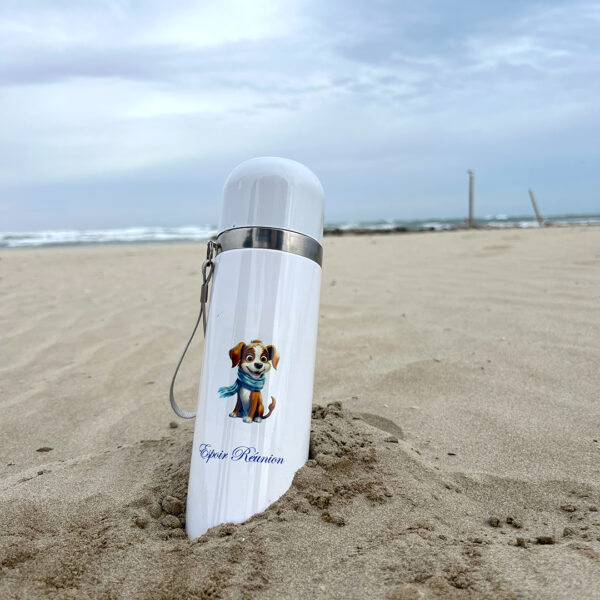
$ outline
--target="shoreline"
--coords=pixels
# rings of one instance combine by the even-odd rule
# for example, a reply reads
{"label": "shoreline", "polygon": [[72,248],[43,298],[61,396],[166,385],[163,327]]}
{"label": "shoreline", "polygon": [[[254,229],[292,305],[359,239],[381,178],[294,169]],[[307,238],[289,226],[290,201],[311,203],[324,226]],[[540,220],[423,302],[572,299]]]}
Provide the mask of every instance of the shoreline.
{"label": "shoreline", "polygon": [[445,228],[433,227],[425,227],[418,229],[413,229],[403,226],[395,226],[388,228],[382,228],[376,229],[359,227],[346,229],[342,228],[332,228],[324,229],[324,236],[338,236],[350,234],[357,235],[378,234],[403,233],[436,233],[457,231],[482,230],[494,231],[511,230],[516,229],[521,230],[555,228],[588,227],[599,227],[600,223],[570,223],[560,224],[548,222],[541,226],[535,224],[524,226],[517,224],[510,223],[501,226],[479,225],[474,225],[472,228],[467,225],[456,226]]}
{"label": "shoreline", "polygon": [[[403,226],[394,226],[383,228],[358,227],[348,228],[333,227],[325,228],[323,232],[324,238],[328,238],[376,236],[385,236],[417,234],[487,231],[540,230],[557,229],[580,229],[600,227],[600,223],[566,223],[560,224],[549,222],[542,227],[536,224],[525,226],[509,223],[501,226],[475,225],[470,228],[466,225],[440,228],[436,227],[413,229]],[[191,239],[171,240],[148,240],[96,242],[52,243],[24,245],[18,246],[0,246],[0,254],[4,251],[33,250],[69,248],[134,247],[204,245],[209,241],[215,241],[218,237],[214,235],[203,239],[195,240]]]}

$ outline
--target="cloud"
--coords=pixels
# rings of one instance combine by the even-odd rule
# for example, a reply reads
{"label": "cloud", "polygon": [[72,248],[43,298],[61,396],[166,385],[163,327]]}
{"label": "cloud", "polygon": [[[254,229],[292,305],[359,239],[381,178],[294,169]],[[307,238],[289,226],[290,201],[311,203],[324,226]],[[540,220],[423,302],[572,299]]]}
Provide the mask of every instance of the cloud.
{"label": "cloud", "polygon": [[[598,61],[600,10],[594,3],[466,3],[414,2],[305,1],[281,2],[229,0],[225,3],[112,1],[87,3],[62,1],[52,2],[3,2],[0,8],[0,114],[5,115],[0,133],[0,189],[13,222],[28,222],[34,202],[40,222],[76,192],[82,196],[79,216],[99,210],[100,192],[124,198],[129,219],[136,214],[136,180],[145,202],[139,202],[139,218],[165,219],[177,196],[193,202],[189,190],[198,185],[197,197],[218,196],[220,177],[244,157],[276,153],[305,161],[325,180],[332,213],[372,214],[373,194],[381,216],[398,216],[426,205],[430,214],[447,215],[462,210],[464,170],[471,166],[495,182],[494,189],[479,184],[486,212],[511,212],[505,197],[513,185],[535,185],[527,179],[539,163],[547,165],[546,185],[554,206],[560,207],[567,186],[576,179],[580,210],[597,208],[596,180],[583,166],[599,159],[595,140],[600,129],[596,106],[600,85]],[[505,179],[491,176],[500,168]],[[524,173],[522,164],[535,165]]]}

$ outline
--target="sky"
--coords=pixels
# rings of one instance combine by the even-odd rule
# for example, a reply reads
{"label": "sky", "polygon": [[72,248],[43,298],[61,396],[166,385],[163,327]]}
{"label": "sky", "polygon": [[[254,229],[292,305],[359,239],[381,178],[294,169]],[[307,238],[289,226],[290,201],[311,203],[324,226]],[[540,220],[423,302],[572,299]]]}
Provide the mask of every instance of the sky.
{"label": "sky", "polygon": [[161,225],[200,225],[217,223],[222,186],[229,172],[243,160],[256,156],[282,156],[304,162],[321,179],[326,193],[326,221],[460,217],[467,213],[468,168],[475,171],[475,215],[531,213],[527,189],[534,188],[542,214],[600,213],[600,2],[457,1],[257,0],[172,1],[143,0],[2,0],[0,7],[0,231]]}

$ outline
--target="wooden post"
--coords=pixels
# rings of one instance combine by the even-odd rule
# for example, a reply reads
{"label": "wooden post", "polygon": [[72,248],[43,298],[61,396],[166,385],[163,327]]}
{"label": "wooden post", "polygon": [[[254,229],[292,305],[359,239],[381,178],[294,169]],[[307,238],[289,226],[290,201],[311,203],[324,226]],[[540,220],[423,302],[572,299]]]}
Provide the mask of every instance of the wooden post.
{"label": "wooden post", "polygon": [[473,228],[473,215],[474,193],[474,174],[472,170],[468,170],[467,172],[469,176],[469,211],[468,224],[469,228]]}
{"label": "wooden post", "polygon": [[533,189],[529,189],[529,194],[534,211],[540,227],[544,226],[544,222],[542,217],[539,212],[534,195]]}

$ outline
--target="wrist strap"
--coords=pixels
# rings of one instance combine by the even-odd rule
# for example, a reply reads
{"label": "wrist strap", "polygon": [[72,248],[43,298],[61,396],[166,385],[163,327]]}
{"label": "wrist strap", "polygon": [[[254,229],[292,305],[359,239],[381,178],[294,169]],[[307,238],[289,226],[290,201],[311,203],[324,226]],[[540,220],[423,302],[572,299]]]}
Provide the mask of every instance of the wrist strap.
{"label": "wrist strap", "polygon": [[216,254],[217,246],[213,241],[209,241],[207,248],[207,255],[205,260],[202,265],[202,273],[203,281],[200,296],[200,310],[191,335],[176,366],[171,382],[170,389],[170,403],[173,410],[180,418],[189,419],[196,417],[196,412],[186,411],[180,408],[175,399],[174,392],[174,387],[177,375],[184,358],[202,319],[204,337],[206,334],[208,294],[209,284],[212,278],[214,268],[214,264],[213,260]]}

